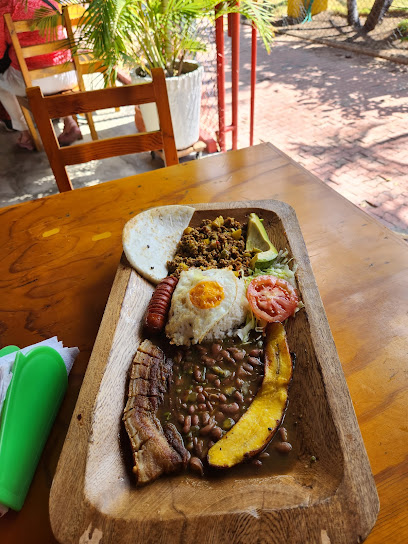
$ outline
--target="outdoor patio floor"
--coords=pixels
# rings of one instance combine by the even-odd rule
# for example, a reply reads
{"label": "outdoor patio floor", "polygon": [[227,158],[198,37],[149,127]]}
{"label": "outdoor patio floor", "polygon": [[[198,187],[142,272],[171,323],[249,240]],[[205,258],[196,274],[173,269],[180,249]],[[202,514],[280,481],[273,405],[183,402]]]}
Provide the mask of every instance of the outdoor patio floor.
{"label": "outdoor patio floor", "polygon": [[[386,226],[408,238],[408,66],[349,52],[323,45],[315,44],[288,36],[277,35],[272,53],[268,56],[263,47],[258,47],[255,134],[254,142],[270,141],[346,198],[383,222]],[[239,147],[249,146],[250,50],[249,30],[246,26],[241,44],[240,123]]]}
{"label": "outdoor patio floor", "polygon": [[[272,53],[268,56],[262,47],[258,47],[255,142],[270,141],[334,189],[402,236],[408,239],[408,67],[304,41],[288,36],[277,35]],[[32,153],[15,149],[17,134],[7,132],[0,126],[0,206],[6,206],[58,192],[45,153]],[[103,182],[115,178],[119,171],[121,177],[160,167],[161,161],[151,159],[150,154],[142,154],[79,165],[70,169],[75,187]],[[239,114],[239,147],[249,146],[250,48],[250,29],[244,25],[241,40],[241,60]],[[96,127],[103,137],[119,130],[124,134],[134,130],[133,109],[122,108],[119,113],[111,112],[96,116]],[[87,126],[83,125],[86,140]]]}

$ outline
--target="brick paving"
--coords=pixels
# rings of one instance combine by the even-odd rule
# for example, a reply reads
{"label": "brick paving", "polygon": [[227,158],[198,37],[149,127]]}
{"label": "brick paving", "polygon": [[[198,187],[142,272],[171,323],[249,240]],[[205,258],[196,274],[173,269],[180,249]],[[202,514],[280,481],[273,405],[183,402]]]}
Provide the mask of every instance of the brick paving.
{"label": "brick paving", "polygon": [[[255,142],[270,141],[348,199],[380,220],[387,226],[408,239],[408,67],[301,40],[290,36],[277,35],[272,53],[268,56],[261,46],[258,51]],[[13,147],[18,134],[3,133],[0,129],[0,175],[3,179],[0,189],[0,206],[23,201],[58,192],[45,154],[24,153]],[[116,178],[118,170],[124,175],[156,168],[148,154],[133,163],[129,157],[109,159],[109,163],[98,161],[79,166],[74,177],[75,187],[92,184]],[[242,28],[241,49],[239,147],[249,146],[250,61],[250,30],[245,24]],[[127,116],[122,112],[107,124],[116,131],[120,130],[134,132],[133,116]],[[207,70],[211,94],[215,108],[216,100],[214,95],[215,75]],[[104,137],[109,135],[104,124],[98,126]],[[227,50],[226,58],[231,58]]]}
{"label": "brick paving", "polygon": [[[408,234],[408,66],[401,65],[308,42],[288,36],[277,35],[272,53],[268,56],[263,47],[258,47],[258,60],[256,98],[256,120],[254,142],[270,141],[352,202],[380,220],[388,227],[407,238]],[[249,146],[250,46],[250,32],[245,26],[241,36],[240,109],[239,147]]]}

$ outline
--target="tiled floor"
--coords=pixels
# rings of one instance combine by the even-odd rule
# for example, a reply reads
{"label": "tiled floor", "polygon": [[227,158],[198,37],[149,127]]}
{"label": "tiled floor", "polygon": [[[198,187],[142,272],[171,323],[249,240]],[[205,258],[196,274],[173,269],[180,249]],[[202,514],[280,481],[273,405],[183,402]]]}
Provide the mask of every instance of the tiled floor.
{"label": "tiled floor", "polygon": [[[262,47],[258,47],[255,142],[270,141],[351,201],[379,219],[388,227],[408,238],[408,67],[307,42],[288,36],[277,35],[272,53],[268,56]],[[3,132],[0,127],[0,205],[4,206],[56,192],[56,186],[45,154],[16,151],[14,144],[17,134]],[[94,162],[70,168],[74,186],[90,185],[115,178],[119,170],[125,176],[159,167],[162,161],[152,161],[149,153]],[[243,147],[249,145],[250,50],[250,31],[244,25],[241,40],[240,107],[240,122],[239,145]],[[123,107],[119,114],[109,112],[97,118],[97,127],[103,138],[119,128],[125,134],[134,130],[133,112]]]}
{"label": "tiled floor", "polygon": [[[15,144],[18,136],[18,132],[6,132],[2,125],[0,131],[0,206],[5,206],[53,194],[59,192],[45,152],[31,152],[17,148]],[[123,177],[151,170],[163,166],[160,159],[152,160],[149,152],[142,154],[111,158],[68,167],[68,173],[75,188],[92,185],[117,178],[119,173]],[[119,113],[111,109],[93,115],[99,137],[104,138],[119,134],[128,134],[135,131],[134,114],[134,107],[122,107]],[[90,141],[89,129],[84,118],[79,120],[84,141]]]}

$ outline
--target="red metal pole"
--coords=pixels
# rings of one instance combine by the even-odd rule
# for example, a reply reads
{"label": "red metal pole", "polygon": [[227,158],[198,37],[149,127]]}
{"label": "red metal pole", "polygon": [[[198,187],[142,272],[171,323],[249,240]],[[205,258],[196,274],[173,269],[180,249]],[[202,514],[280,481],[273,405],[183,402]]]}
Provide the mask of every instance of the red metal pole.
{"label": "red metal pole", "polygon": [[215,23],[216,27],[216,39],[217,61],[217,70],[218,104],[219,126],[219,133],[218,135],[219,145],[222,152],[226,152],[225,135],[225,66],[224,43],[224,38],[223,15],[217,18]]}
{"label": "red metal pole", "polygon": [[254,127],[255,105],[255,96],[256,76],[257,54],[257,30],[254,24],[252,27],[251,60],[251,91],[250,114],[250,146],[253,146],[254,134]]}
{"label": "red metal pole", "polygon": [[237,149],[238,145],[238,106],[239,84],[239,61],[240,21],[240,13],[234,13],[231,18],[233,23],[232,26],[232,40],[231,44],[232,52],[232,125],[232,149]]}
{"label": "red metal pole", "polygon": [[227,31],[228,37],[232,38],[231,37],[232,35],[232,31],[233,23],[232,15],[230,12],[227,16]]}

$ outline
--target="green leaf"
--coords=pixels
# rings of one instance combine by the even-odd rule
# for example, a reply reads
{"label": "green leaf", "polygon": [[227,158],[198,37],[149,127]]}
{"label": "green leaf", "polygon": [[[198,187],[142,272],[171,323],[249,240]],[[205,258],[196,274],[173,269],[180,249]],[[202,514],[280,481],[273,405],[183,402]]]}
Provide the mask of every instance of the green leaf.
{"label": "green leaf", "polygon": [[[197,25],[205,19],[213,22],[216,17],[230,13],[241,13],[255,24],[268,52],[274,36],[272,26],[272,0],[241,0],[238,5],[232,0],[219,3],[219,0],[92,0],[89,4],[79,0],[56,0],[61,6],[74,5],[82,5],[87,9],[80,20],[74,50],[78,52],[83,51],[91,51],[97,60],[106,65],[105,80],[107,84],[117,68],[126,65],[137,65],[149,72],[152,67],[162,67],[168,75],[178,74],[178,63],[188,58],[193,58],[197,53],[206,49],[206,44],[197,31]],[[57,26],[58,16],[51,8],[40,8],[36,13],[36,23],[43,34],[51,32]]]}

